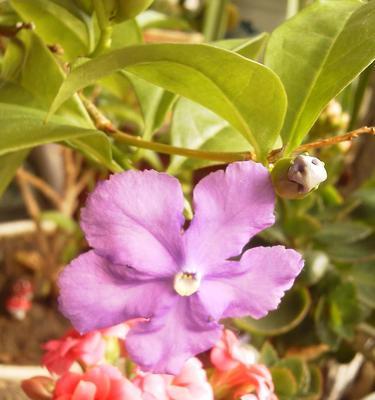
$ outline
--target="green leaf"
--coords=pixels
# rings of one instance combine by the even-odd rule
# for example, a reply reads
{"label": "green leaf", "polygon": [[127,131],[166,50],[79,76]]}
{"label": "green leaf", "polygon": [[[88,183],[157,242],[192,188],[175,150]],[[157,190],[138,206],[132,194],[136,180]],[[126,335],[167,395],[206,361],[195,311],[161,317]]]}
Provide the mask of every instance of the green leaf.
{"label": "green leaf", "polygon": [[315,235],[315,239],[319,242],[323,244],[329,244],[333,243],[334,245],[343,244],[348,244],[352,243],[357,242],[369,236],[372,232],[372,228],[365,224],[359,221],[348,221],[344,222],[338,222],[323,226],[319,232]]}
{"label": "green leaf", "polygon": [[111,42],[111,50],[142,43],[143,39],[142,38],[142,34],[135,20],[127,20],[127,21],[114,25],[113,28]]}
{"label": "green leaf", "polygon": [[271,367],[270,371],[272,375],[272,379],[275,386],[275,393],[281,398],[293,396],[297,393],[298,389],[298,385],[295,378],[292,373],[288,368],[282,367]]}
{"label": "green leaf", "polygon": [[298,387],[298,391],[305,392],[308,388],[310,384],[310,375],[308,367],[306,363],[302,359],[295,357],[290,357],[283,359],[276,363],[274,367],[281,367],[286,368],[291,371],[294,377]]}
{"label": "green leaf", "polygon": [[366,263],[364,264],[355,264],[351,266],[350,272],[348,276],[353,282],[356,287],[357,291],[358,299],[371,308],[375,308],[375,267],[374,263]]}
{"label": "green leaf", "polygon": [[53,44],[60,44],[63,48],[67,59],[71,60],[77,57],[86,55],[88,51],[88,32],[86,24],[80,19],[65,8],[49,0],[11,0],[12,6],[26,22],[33,22],[36,27],[36,31],[43,39],[46,43]]}
{"label": "green leaf", "polygon": [[[43,110],[47,110],[57,93],[65,77],[63,71],[50,51],[38,36],[32,32],[25,31],[18,35],[24,44],[25,52],[21,71],[17,80],[21,86],[31,93]],[[82,126],[91,126],[90,120],[86,112],[78,98],[74,96],[59,110],[59,114],[67,116]],[[41,65],[43,65],[43,73],[41,73]]]}
{"label": "green leaf", "polygon": [[144,129],[142,135],[143,139],[150,140],[153,134],[162,124],[176,97],[174,94],[141,79],[131,74],[125,74],[131,83],[137,96],[142,113],[144,122]]}
{"label": "green leaf", "polygon": [[336,332],[335,333],[330,325],[330,312],[329,303],[326,296],[319,297],[318,303],[314,311],[314,316],[316,331],[319,338],[323,343],[327,343],[333,350],[336,349],[340,341],[340,339]]}
{"label": "green leaf", "polygon": [[172,16],[153,10],[148,10],[136,16],[136,20],[141,29],[144,30],[152,28],[166,29],[183,30],[190,30],[191,28],[188,22],[184,19]]}
{"label": "green leaf", "polygon": [[[227,121],[221,118],[216,114],[203,107],[196,103],[184,98],[180,98],[174,108],[173,118],[171,128],[171,144],[178,147],[215,151],[247,151],[251,150],[249,144],[240,133],[230,126]],[[180,156],[173,156],[168,170],[169,173],[174,174],[183,166],[184,169],[191,169],[200,168],[204,166],[215,164],[215,162],[200,160],[190,160]]]}
{"label": "green leaf", "polygon": [[[49,123],[45,123],[46,113],[42,111],[20,106],[0,103],[0,125],[2,128],[0,132],[0,155],[31,148],[39,145],[48,143],[74,139],[79,140],[83,148],[87,148],[90,156],[95,160],[113,169],[114,168],[111,164],[111,153],[109,141],[105,134],[97,130],[77,127],[72,125],[68,125],[66,119],[59,117],[52,118]],[[96,145],[93,147],[91,141],[95,141]],[[96,142],[99,137],[100,143]],[[100,147],[96,148],[99,143]]]}
{"label": "green leaf", "polygon": [[312,126],[327,103],[333,98],[373,61],[375,54],[375,2],[371,1],[365,4],[355,0],[329,0],[315,2],[294,17],[288,20],[272,33],[266,53],[265,63],[279,75],[285,87],[288,97],[289,105],[284,125],[281,134],[288,154],[299,145]]}
{"label": "green leaf", "polygon": [[263,345],[260,352],[260,362],[264,364],[268,367],[273,366],[278,360],[279,359],[276,351],[270,342],[266,341]]}
{"label": "green leaf", "polygon": [[241,329],[252,332],[269,336],[278,335],[288,332],[297,326],[305,317],[311,305],[311,299],[308,290],[304,288],[297,288],[289,291],[282,300],[277,310],[271,312],[265,317],[259,320],[248,317],[234,320],[235,324]]}
{"label": "green leaf", "polygon": [[0,157],[0,197],[1,197],[15,174],[18,167],[20,166],[27,156],[28,152],[27,150],[18,151],[13,153],[2,155]]}
{"label": "green leaf", "polygon": [[374,235],[370,235],[367,239],[360,241],[348,244],[337,244],[331,241],[325,248],[325,250],[331,259],[334,261],[345,263],[358,263],[370,261],[370,260],[375,261]]}
{"label": "green leaf", "polygon": [[337,333],[341,337],[345,338],[349,340],[353,339],[355,326],[360,321],[360,311],[358,305],[356,291],[354,285],[351,283],[344,283],[334,289],[328,297],[330,310],[330,325],[333,331]]}
{"label": "green leaf", "polygon": [[251,59],[255,59],[260,53],[269,38],[269,34],[265,32],[249,39],[230,39],[222,40],[211,43],[214,46],[225,49],[230,50],[247,58]]}
{"label": "green leaf", "polygon": [[[13,73],[11,77],[15,82],[4,82],[0,95],[0,102],[7,103],[13,103],[25,106],[25,105],[43,110],[47,110],[51,102],[55,96],[64,79],[64,74],[60,67],[51,53],[39,37],[32,32],[25,31],[18,35],[18,42],[10,43],[7,49],[7,55],[9,48],[22,46],[22,58],[8,58],[8,65],[12,62],[17,62],[17,74]],[[84,137],[86,139],[77,139],[71,138],[70,145],[80,150],[93,159],[102,163],[112,170],[118,170],[112,162],[111,148],[108,140],[102,133]],[[59,120],[59,124],[74,124],[77,126],[85,128],[93,128],[93,125],[79,98],[76,94],[60,108],[58,113],[66,118],[65,120]],[[40,65],[43,65],[43,73],[40,72]]]}
{"label": "green leaf", "polygon": [[[174,109],[171,131],[171,144],[175,146],[210,151],[224,152],[251,151],[253,150],[243,136],[226,121],[206,108],[185,98],[180,98]],[[219,41],[212,44],[215,46],[236,52],[249,58],[254,58],[260,51],[269,35],[267,34],[261,34],[251,39],[232,39]],[[182,167],[185,169],[195,169],[219,163],[217,162],[193,159],[189,159],[179,156],[172,156],[170,165],[168,169],[169,173],[174,174]]]}
{"label": "green leaf", "polygon": [[156,44],[129,47],[111,52],[78,67],[67,77],[51,107],[50,113],[54,113],[58,107],[73,95],[76,91],[117,70],[124,69],[133,74],[165,89],[186,97],[208,108],[228,121],[251,143],[259,157],[264,160],[268,151],[272,148],[283,121],[286,105],[286,97],[282,86],[277,76],[269,69],[257,63],[231,52],[202,44]]}
{"label": "green leaf", "polygon": [[322,398],[323,388],[323,380],[322,375],[318,367],[314,366],[310,366],[309,368],[310,376],[310,383],[308,391],[308,396],[304,396],[304,399],[309,400],[318,400]]}

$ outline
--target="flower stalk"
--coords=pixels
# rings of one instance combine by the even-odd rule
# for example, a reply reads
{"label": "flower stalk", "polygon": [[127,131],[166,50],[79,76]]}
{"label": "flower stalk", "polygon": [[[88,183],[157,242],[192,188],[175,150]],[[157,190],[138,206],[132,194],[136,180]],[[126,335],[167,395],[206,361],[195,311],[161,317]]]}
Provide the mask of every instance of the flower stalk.
{"label": "flower stalk", "polygon": [[[95,124],[96,128],[105,132],[112,137],[115,141],[139,148],[152,150],[162,154],[177,155],[191,158],[228,163],[236,161],[241,161],[256,160],[256,155],[249,151],[239,152],[218,152],[184,148],[156,142],[145,140],[140,137],[129,134],[117,129],[107,117],[90,101],[81,94],[81,99]],[[366,134],[375,135],[375,127],[368,127],[364,126],[340,136],[336,136],[301,145],[293,151],[293,155],[297,155],[311,150],[335,145],[345,141],[350,141]],[[283,147],[270,152],[267,158],[268,162],[275,162],[283,156]]]}

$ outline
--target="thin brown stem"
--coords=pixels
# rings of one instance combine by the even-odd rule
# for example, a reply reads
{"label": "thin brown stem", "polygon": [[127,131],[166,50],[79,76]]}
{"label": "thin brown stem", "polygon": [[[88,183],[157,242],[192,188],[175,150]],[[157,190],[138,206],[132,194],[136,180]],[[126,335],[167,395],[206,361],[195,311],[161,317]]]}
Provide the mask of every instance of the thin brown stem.
{"label": "thin brown stem", "polygon": [[21,192],[22,197],[25,203],[26,208],[29,214],[35,222],[39,223],[40,217],[40,213],[41,213],[39,205],[36,200],[24,175],[18,169],[16,176],[17,182]]}
{"label": "thin brown stem", "polygon": [[205,151],[173,146],[156,142],[146,141],[141,138],[123,132],[116,129],[115,132],[110,132],[111,135],[116,141],[140,148],[149,149],[161,153],[173,155],[177,155],[191,158],[215,161],[226,163],[237,161],[254,160],[254,155],[249,152],[223,152]]}
{"label": "thin brown stem", "polygon": [[326,139],[322,139],[315,142],[308,143],[297,147],[293,153],[300,153],[314,149],[319,148],[326,147],[338,144],[345,141],[350,141],[359,137],[360,136],[367,134],[371,135],[375,135],[375,127],[362,127],[347,133],[343,135],[331,137]]}
{"label": "thin brown stem", "polygon": [[47,198],[51,201],[56,208],[60,208],[61,206],[62,199],[58,193],[50,186],[44,181],[38,177],[30,173],[22,168],[17,169],[17,175],[22,178],[40,191]]}
{"label": "thin brown stem", "polygon": [[[173,155],[178,155],[191,158],[215,161],[226,163],[237,161],[254,160],[256,159],[254,154],[250,152],[219,152],[191,149],[164,144],[145,140],[139,137],[128,134],[117,129],[107,117],[105,117],[97,107],[85,97],[81,95],[81,99],[94,122],[97,129],[102,130],[111,136],[117,141],[128,145],[151,150],[161,153]],[[294,150],[293,154],[297,154],[317,148],[331,146],[345,141],[352,140],[362,135],[367,134],[375,135],[375,127],[362,127],[346,134],[305,144],[298,147]],[[269,162],[275,162],[283,155],[283,150],[281,147],[270,152],[267,158]]]}
{"label": "thin brown stem", "polygon": [[114,126],[110,120],[106,118],[96,106],[82,95],[81,98],[87,110],[92,118],[97,129],[101,130],[113,137],[116,141],[140,148],[148,149],[165,154],[185,156],[186,157],[200,159],[215,161],[226,163],[236,161],[253,160],[255,157],[251,152],[221,152],[205,151],[173,146],[156,142],[148,141],[121,131]]}

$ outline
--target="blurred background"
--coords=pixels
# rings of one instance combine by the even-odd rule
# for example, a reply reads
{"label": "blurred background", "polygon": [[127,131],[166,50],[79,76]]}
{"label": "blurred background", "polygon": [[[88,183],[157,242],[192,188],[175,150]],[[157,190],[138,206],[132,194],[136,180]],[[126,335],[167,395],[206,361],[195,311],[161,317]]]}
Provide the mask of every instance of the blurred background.
{"label": "blurred background", "polygon": [[[281,358],[292,355],[300,357],[304,364],[318,368],[315,398],[331,400],[345,399],[349,400],[374,399],[375,322],[375,238],[374,234],[375,220],[375,139],[369,135],[315,153],[327,164],[329,179],[318,191],[302,201],[280,201],[278,205],[278,223],[255,239],[250,245],[280,243],[299,249],[304,254],[308,264],[296,287],[284,299],[278,314],[257,322],[247,319],[228,323],[239,332],[252,337],[252,343],[261,349],[265,342],[271,343]],[[18,381],[39,371],[42,343],[62,335],[70,325],[56,310],[56,277],[62,267],[87,247],[78,223],[79,211],[88,193],[99,179],[104,179],[109,171],[97,165],[72,148],[52,144],[33,149],[12,181],[0,183],[4,192],[0,200],[0,399],[25,399],[18,389]],[[151,8],[137,17],[145,42],[160,42],[197,43],[227,38],[250,38],[271,30],[313,1],[261,0],[212,1],[196,0],[155,0]],[[338,135],[359,127],[375,125],[375,70],[371,65],[324,110],[308,137],[308,141]],[[91,99],[110,119],[127,132],[138,136],[147,125],[136,93],[128,82],[116,87],[108,78],[88,93]],[[193,183],[213,169],[221,166],[169,158],[149,151],[137,152],[132,149],[124,149],[138,168],[150,167],[160,170],[166,169],[180,177],[188,199]],[[0,59],[4,58],[8,47],[17,34],[17,22],[30,23],[16,13],[9,2],[2,0],[0,4]],[[154,140],[167,143],[177,109],[172,107],[155,133]],[[222,24],[211,25],[209,16],[213,13],[220,13]],[[280,398],[293,399],[307,398],[297,390]],[[209,149],[220,150],[227,145],[205,143]],[[58,43],[50,45],[51,53],[59,55]],[[244,149],[244,143],[238,142],[235,149]],[[7,168],[7,160],[2,158],[2,169]],[[293,370],[291,381],[299,383]],[[210,111],[203,111],[207,118],[211,118]]]}

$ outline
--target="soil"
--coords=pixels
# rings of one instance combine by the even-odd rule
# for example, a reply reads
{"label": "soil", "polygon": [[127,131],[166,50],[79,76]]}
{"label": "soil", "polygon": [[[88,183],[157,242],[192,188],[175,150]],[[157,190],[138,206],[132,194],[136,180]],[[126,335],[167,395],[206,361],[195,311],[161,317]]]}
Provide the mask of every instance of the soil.
{"label": "soil", "polygon": [[[35,237],[30,235],[9,239],[0,238],[0,364],[25,365],[40,365],[42,353],[42,344],[51,339],[60,338],[70,325],[59,313],[56,308],[56,299],[50,290],[44,290],[52,285],[43,277],[42,271],[33,270],[17,261],[16,253],[20,251],[38,251],[35,247]],[[9,295],[12,284],[20,278],[26,278],[30,280],[36,289],[31,309],[27,314],[24,320],[19,321],[13,318],[5,309],[5,301]],[[20,388],[19,382],[3,380],[0,375],[0,400],[22,400],[26,399]]]}
{"label": "soil", "polygon": [[27,400],[28,398],[23,393],[18,382],[0,380],[0,400]]}

